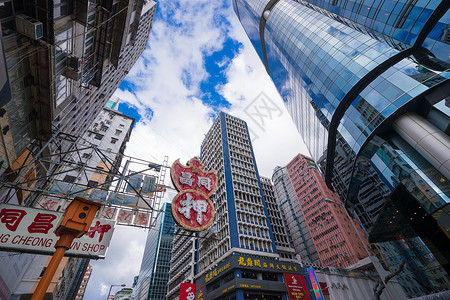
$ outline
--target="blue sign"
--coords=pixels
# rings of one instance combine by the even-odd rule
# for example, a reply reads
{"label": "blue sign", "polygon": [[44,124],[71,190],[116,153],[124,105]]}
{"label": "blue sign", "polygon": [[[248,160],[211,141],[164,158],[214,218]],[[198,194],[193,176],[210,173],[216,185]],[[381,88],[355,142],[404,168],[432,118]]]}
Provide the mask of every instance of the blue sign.
{"label": "blue sign", "polygon": [[314,271],[312,267],[308,267],[310,268],[307,268],[308,276],[310,280],[314,293],[316,300],[324,300],[321,290]]}

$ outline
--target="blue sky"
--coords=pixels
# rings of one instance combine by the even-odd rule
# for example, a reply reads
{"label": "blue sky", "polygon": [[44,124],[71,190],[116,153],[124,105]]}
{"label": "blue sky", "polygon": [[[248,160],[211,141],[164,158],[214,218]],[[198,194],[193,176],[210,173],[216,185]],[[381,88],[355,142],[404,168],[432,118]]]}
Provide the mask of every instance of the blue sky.
{"label": "blue sky", "polygon": [[[229,0],[216,1],[202,0],[181,1],[166,0],[159,1],[147,48],[114,95],[122,99],[118,109],[137,120],[126,150],[127,155],[161,163],[166,154],[169,158],[169,164],[179,158],[182,163],[199,154],[201,142],[214,120],[217,112],[221,110],[247,121],[260,176],[271,177],[274,166],[285,165],[298,153],[308,153],[280,97],[234,13]],[[117,226],[106,260],[92,262],[93,272],[87,288],[86,299],[104,299],[111,284],[131,284],[134,276],[138,276],[147,230]],[[164,200],[169,201],[175,196],[168,191]],[[171,180],[166,177],[166,185]],[[263,112],[263,117],[256,112]]]}

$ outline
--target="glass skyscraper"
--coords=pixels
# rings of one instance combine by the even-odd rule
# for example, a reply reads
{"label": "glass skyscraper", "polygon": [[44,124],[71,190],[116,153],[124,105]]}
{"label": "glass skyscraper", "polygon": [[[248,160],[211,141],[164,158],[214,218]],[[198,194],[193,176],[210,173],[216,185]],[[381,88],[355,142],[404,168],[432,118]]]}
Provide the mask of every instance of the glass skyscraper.
{"label": "glass skyscraper", "polygon": [[156,226],[150,230],[147,239],[141,266],[139,274],[138,283],[134,293],[134,299],[141,300],[145,300],[149,299],[156,300],[165,300],[167,291],[167,283],[169,279],[169,273],[173,238],[174,228],[174,222],[171,215],[171,203],[164,203],[163,208],[158,218]]}
{"label": "glass skyscraper", "polygon": [[371,0],[232,0],[235,12],[278,90],[313,159],[319,164],[324,174],[327,185],[336,191],[351,213],[355,212],[366,230],[379,261],[378,269],[392,273],[404,260],[405,265],[396,278],[410,297],[435,293],[448,289],[450,268],[450,242],[449,237],[450,203],[450,99],[450,55],[450,0]]}

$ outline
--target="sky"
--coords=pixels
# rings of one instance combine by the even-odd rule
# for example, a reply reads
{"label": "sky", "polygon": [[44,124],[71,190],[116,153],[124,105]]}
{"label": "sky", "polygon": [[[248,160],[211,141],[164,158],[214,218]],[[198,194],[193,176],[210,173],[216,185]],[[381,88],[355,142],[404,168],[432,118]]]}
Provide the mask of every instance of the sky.
{"label": "sky", "polygon": [[[164,156],[168,156],[170,166],[178,157],[183,164],[191,158],[199,155],[201,142],[214,121],[218,112],[223,111],[246,121],[248,126],[258,169],[261,176],[270,178],[276,165],[284,166],[298,153],[309,154],[278,93],[233,11],[230,0],[211,1],[207,0],[176,1],[171,0],[160,0],[158,4],[152,29],[146,49],[115,93],[122,101],[118,109],[137,120],[125,152],[126,155],[162,163]],[[87,287],[85,299],[105,299],[111,285],[125,284],[130,288],[134,276],[138,275],[148,229],[117,226],[105,260],[91,261],[93,271]],[[165,197],[165,201],[170,201],[176,193],[169,191]],[[113,287],[112,294],[118,291],[122,287]],[[171,178],[167,177],[165,184],[169,184]]]}

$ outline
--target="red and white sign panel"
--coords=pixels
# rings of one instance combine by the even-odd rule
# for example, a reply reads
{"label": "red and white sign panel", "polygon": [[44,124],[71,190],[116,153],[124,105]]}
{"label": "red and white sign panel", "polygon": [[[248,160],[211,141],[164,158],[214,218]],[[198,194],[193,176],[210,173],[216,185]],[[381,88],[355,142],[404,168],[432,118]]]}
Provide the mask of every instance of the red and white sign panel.
{"label": "red and white sign panel", "polygon": [[194,300],[196,297],[196,286],[195,284],[187,283],[181,283],[180,286],[180,300]]}
{"label": "red and white sign panel", "polygon": [[306,284],[306,281],[303,275],[293,274],[286,274],[285,272],[284,277],[288,291],[289,296],[289,300],[310,300],[310,298]]}
{"label": "red and white sign panel", "polygon": [[193,190],[187,190],[177,194],[172,201],[172,215],[175,221],[184,228],[193,231],[200,231],[209,227],[212,223],[214,221],[215,213],[214,207],[210,199],[204,195]]}
{"label": "red and white sign panel", "polygon": [[[7,204],[0,204],[0,249],[32,253],[51,254],[55,252],[54,246],[59,238],[54,233],[62,218],[63,213],[52,211],[32,208]],[[74,239],[70,248],[66,253],[67,256],[80,256],[92,258],[104,258],[111,239],[113,234],[115,223],[114,221],[94,218],[89,231],[83,237]]]}
{"label": "red and white sign panel", "polygon": [[175,222],[185,229],[192,231],[200,231],[204,230],[210,226],[214,220],[215,216],[215,211],[214,206],[209,198],[214,192],[217,186],[217,177],[214,170],[208,171],[203,171],[203,166],[198,157],[193,157],[184,167],[177,159],[173,164],[171,170],[171,177],[174,184],[179,192],[174,198],[172,202],[172,215]]}
{"label": "red and white sign panel", "polygon": [[182,165],[179,161],[179,159],[174,162],[171,168],[171,176],[173,183],[178,191],[191,190],[195,190],[209,197],[213,194],[217,186],[218,182],[216,174],[214,170],[208,171],[203,171],[203,165],[198,157],[194,157],[188,161],[187,166]]}

